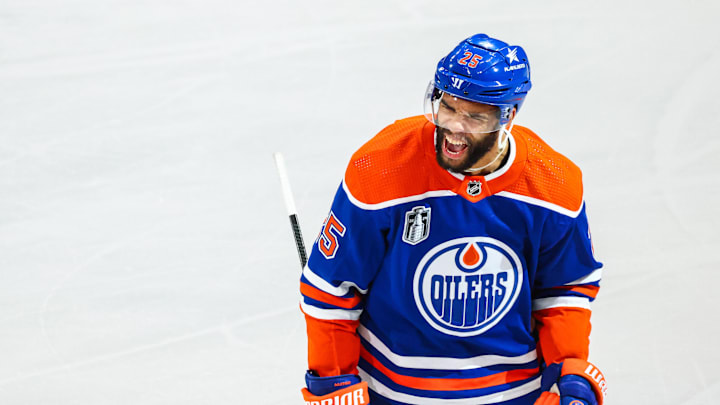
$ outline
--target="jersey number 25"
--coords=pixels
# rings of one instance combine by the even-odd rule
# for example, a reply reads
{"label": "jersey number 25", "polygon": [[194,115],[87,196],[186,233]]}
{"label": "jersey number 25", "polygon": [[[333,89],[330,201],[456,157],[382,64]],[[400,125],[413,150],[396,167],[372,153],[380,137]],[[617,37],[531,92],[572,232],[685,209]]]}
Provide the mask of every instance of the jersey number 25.
{"label": "jersey number 25", "polygon": [[318,243],[318,247],[321,253],[328,259],[334,258],[339,246],[338,238],[343,236],[345,234],[346,228],[335,216],[331,211],[324,224]]}

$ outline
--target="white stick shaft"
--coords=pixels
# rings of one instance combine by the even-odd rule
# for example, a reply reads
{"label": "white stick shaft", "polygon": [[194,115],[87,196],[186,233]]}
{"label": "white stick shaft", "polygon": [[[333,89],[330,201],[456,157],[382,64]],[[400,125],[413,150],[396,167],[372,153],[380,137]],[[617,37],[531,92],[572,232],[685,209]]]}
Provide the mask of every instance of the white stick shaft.
{"label": "white stick shaft", "polygon": [[285,205],[289,215],[293,215],[297,213],[286,169],[282,153],[278,152],[274,152],[273,155],[278,172],[280,177],[281,185],[285,203]]}
{"label": "white stick shaft", "polygon": [[301,266],[301,268],[304,268],[307,262],[307,255],[304,242],[301,231],[300,225],[297,217],[297,213],[284,162],[283,155],[279,152],[275,152],[273,155],[275,160],[276,166],[280,177],[282,189],[286,207],[288,211],[290,221]]}

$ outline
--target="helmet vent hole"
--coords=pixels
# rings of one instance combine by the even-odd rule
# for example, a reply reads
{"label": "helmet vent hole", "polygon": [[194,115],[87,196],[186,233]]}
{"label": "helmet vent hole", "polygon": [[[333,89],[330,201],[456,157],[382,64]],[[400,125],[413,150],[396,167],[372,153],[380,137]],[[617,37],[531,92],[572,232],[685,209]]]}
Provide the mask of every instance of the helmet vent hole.
{"label": "helmet vent hole", "polygon": [[485,96],[499,96],[507,92],[509,88],[502,88],[498,89],[488,90],[479,93]]}

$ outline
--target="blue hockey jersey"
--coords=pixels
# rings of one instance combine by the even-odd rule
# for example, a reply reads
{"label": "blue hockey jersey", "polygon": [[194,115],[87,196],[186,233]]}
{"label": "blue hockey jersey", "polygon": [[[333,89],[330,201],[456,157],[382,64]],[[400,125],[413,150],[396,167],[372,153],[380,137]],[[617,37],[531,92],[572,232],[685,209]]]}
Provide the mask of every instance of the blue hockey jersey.
{"label": "blue hockey jersey", "polygon": [[518,125],[512,129],[508,161],[488,176],[465,176],[444,170],[436,163],[434,141],[435,127],[423,117],[414,117],[396,122],[382,131],[353,155],[301,278],[302,308],[308,320],[310,367],[327,368],[326,374],[356,372],[368,383],[373,404],[531,404],[539,394],[541,365],[569,357],[587,357],[590,304],[598,292],[601,264],[594,258],[585,211],[580,170],[568,159],[556,152],[531,131]]}

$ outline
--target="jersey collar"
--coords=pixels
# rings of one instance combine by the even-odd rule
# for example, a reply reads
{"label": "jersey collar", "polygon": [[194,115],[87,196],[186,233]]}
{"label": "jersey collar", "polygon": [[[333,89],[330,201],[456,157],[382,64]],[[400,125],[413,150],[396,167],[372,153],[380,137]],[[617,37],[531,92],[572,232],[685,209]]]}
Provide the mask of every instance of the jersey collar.
{"label": "jersey collar", "polygon": [[521,136],[514,136],[512,129],[509,136],[510,148],[510,155],[505,163],[499,168],[493,172],[484,176],[455,173],[440,167],[435,158],[435,126],[431,124],[426,126],[423,135],[425,139],[423,143],[426,145],[426,154],[431,155],[433,168],[432,172],[439,177],[448,189],[472,202],[477,202],[489,196],[502,191],[517,181],[523,171],[527,158],[527,147]]}

